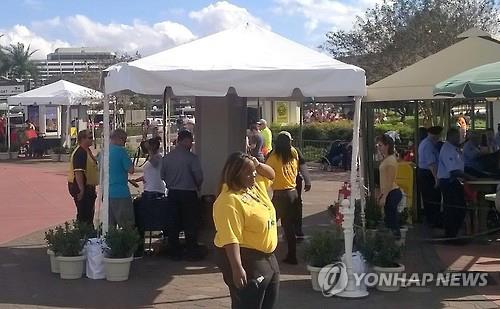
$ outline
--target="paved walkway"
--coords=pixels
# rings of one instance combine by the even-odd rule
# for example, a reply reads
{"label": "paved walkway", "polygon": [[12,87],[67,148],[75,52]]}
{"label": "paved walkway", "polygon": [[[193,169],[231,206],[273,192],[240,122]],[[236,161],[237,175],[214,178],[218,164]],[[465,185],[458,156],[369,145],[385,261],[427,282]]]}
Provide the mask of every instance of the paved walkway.
{"label": "paved walkway", "polygon": [[[4,187],[10,179],[17,179],[18,186],[9,185],[9,190],[1,192],[3,196],[17,192],[16,187],[27,182],[22,175],[31,173],[32,186],[23,190],[19,201],[9,197],[9,204],[16,203],[19,210],[1,204],[0,233],[4,240],[0,242],[0,308],[199,308],[230,308],[230,303],[227,290],[218,271],[213,262],[213,256],[202,262],[172,262],[161,253],[134,261],[129,282],[112,283],[101,280],[82,279],[74,281],[65,281],[50,273],[48,258],[45,253],[43,238],[43,229],[74,216],[73,205],[67,197],[64,175],[64,165],[48,163],[36,164],[32,166],[0,163],[0,187]],[[385,293],[371,290],[368,298],[357,300],[348,300],[337,298],[326,298],[311,289],[309,276],[303,263],[297,266],[281,265],[282,278],[278,308],[421,308],[498,308],[494,301],[499,288],[497,279],[488,289],[429,287],[421,288],[415,287],[403,289],[396,293]],[[498,258],[499,252],[491,252],[492,245],[480,245],[482,252],[475,247],[435,246],[418,240],[419,227],[409,231],[408,246],[403,261],[408,271],[435,272],[444,270],[465,253],[479,258],[487,253]],[[317,228],[328,228],[328,217],[324,210],[333,199],[346,174],[314,173],[313,190],[304,196],[306,234]],[[9,222],[9,218],[20,221],[26,221],[25,228],[20,228],[11,223],[9,229],[3,226]],[[42,201],[50,210],[50,215],[44,214],[38,201]],[[203,237],[208,243],[213,236],[210,232],[204,232]],[[283,258],[283,243],[279,243],[278,258]],[[8,230],[10,237],[3,237]],[[11,227],[17,232],[10,232]],[[30,216],[33,212],[38,216]]]}

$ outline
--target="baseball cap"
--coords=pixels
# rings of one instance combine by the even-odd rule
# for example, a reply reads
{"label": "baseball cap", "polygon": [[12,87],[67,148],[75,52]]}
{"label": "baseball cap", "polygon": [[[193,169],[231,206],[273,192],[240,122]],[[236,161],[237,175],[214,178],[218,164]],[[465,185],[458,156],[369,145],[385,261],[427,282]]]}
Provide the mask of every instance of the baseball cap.
{"label": "baseball cap", "polygon": [[283,135],[287,136],[292,142],[293,139],[291,135],[288,131],[282,131],[277,134],[279,135]]}

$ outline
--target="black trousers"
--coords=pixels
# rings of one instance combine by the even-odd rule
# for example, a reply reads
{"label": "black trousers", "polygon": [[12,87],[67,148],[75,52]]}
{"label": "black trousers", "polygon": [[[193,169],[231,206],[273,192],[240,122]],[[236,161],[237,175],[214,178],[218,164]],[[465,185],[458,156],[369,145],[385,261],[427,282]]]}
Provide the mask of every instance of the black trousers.
{"label": "black trousers", "polygon": [[196,191],[176,190],[168,190],[167,203],[169,210],[169,214],[170,214],[167,226],[168,243],[170,248],[174,250],[179,250],[179,235],[180,231],[184,230],[186,241],[186,245],[188,250],[196,249],[198,244],[197,239],[198,229],[200,220],[199,203],[198,195]]}
{"label": "black trousers", "polygon": [[303,180],[302,178],[299,174],[296,179],[296,188],[298,196],[298,207],[296,223],[296,229],[295,231],[297,236],[303,236],[304,234],[302,229],[303,221],[303,204],[302,200]]}
{"label": "black trousers", "polygon": [[75,204],[77,209],[76,221],[86,223],[92,226],[94,217],[95,207],[95,201],[97,196],[95,186],[86,186],[85,189],[83,198],[78,202],[76,195],[73,196]]}
{"label": "black trousers", "polygon": [[402,191],[398,188],[399,189],[394,189],[390,191],[387,195],[384,207],[384,215],[385,215],[384,219],[386,227],[392,230],[394,235],[398,237],[400,236],[400,224],[399,219],[398,206],[401,201],[403,196]]}
{"label": "black trousers", "polygon": [[297,190],[293,189],[289,190],[278,190],[274,191],[272,201],[274,206],[276,210],[278,219],[280,219],[284,230],[287,242],[288,250],[287,257],[296,258],[296,227],[297,219],[299,211],[299,203]]}
{"label": "black trousers", "polygon": [[[224,248],[216,248],[216,254],[217,264],[223,274],[223,278],[230,291],[232,309],[272,309],[276,304],[278,299],[279,293],[280,273],[278,264],[274,254],[267,254],[256,250],[244,248],[240,248],[241,262],[247,276],[247,286],[239,289],[234,285],[232,275],[232,270]],[[263,280],[256,285],[256,279],[263,276]]]}
{"label": "black trousers", "polygon": [[464,221],[466,212],[466,206],[464,196],[464,189],[462,184],[458,180],[454,179],[440,179],[440,187],[442,191],[444,203],[444,218],[443,222],[446,236],[451,238],[456,237]]}
{"label": "black trousers", "polygon": [[430,170],[422,169],[418,169],[418,185],[420,186],[422,197],[423,203],[424,213],[427,223],[434,225],[439,225],[441,218],[441,191],[435,187],[435,179]]}

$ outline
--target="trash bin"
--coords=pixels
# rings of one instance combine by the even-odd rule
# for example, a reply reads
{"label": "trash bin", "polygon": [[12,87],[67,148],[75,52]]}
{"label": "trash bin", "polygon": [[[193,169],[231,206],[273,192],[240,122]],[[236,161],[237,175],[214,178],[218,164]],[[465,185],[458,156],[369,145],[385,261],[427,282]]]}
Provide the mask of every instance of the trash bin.
{"label": "trash bin", "polygon": [[415,187],[415,178],[416,168],[413,162],[402,161],[398,163],[398,168],[397,173],[396,182],[406,196],[406,200],[408,211],[411,215],[409,219],[409,223],[413,223],[416,218],[415,196],[416,192]]}

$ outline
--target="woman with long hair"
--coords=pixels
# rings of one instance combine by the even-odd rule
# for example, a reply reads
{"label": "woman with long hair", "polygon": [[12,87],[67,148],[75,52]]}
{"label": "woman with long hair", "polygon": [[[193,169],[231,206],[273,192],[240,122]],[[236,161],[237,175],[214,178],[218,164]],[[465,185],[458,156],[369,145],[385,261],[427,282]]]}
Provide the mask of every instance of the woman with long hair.
{"label": "woman with long hair", "polygon": [[159,150],[160,146],[160,138],[151,138],[141,144],[142,151],[148,154],[148,157],[143,169],[144,171],[144,175],[140,177],[133,180],[132,183],[137,182],[144,182],[144,191],[142,195],[144,199],[153,199],[161,197],[165,195],[165,185],[161,177],[162,157]]}
{"label": "woman with long hair", "polygon": [[298,193],[296,189],[296,180],[299,170],[299,156],[297,151],[291,144],[292,138],[289,132],[283,131],[278,134],[275,145],[266,162],[275,171],[276,177],[272,185],[273,193],[272,201],[276,209],[278,218],[281,220],[287,242],[288,252],[286,258],[282,261],[289,264],[297,264],[296,249],[296,222],[299,215],[299,200]]}
{"label": "woman with long hair", "polygon": [[261,163],[255,158],[241,152],[237,152],[230,155],[224,166],[219,187],[219,194],[214,204],[213,214],[216,231],[214,242],[217,255],[217,263],[222,272],[224,281],[229,288],[232,304],[232,308],[273,308],[277,301],[279,286],[279,266],[273,253],[278,243],[275,210],[267,192],[275,175],[273,169],[265,164]]}
{"label": "woman with long hair", "polygon": [[380,194],[378,198],[378,204],[384,207],[384,219],[386,227],[392,230],[395,236],[400,236],[400,232],[398,206],[403,197],[402,192],[396,182],[398,164],[395,152],[394,139],[390,136],[386,134],[377,137],[377,146],[383,158],[379,166],[380,188]]}

